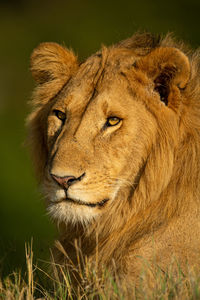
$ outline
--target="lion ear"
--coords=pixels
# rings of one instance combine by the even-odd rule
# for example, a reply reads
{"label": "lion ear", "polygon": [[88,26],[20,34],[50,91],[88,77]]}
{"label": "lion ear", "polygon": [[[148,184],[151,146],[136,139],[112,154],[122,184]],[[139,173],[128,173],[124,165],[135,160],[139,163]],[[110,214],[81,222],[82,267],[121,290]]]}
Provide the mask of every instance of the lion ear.
{"label": "lion ear", "polygon": [[31,56],[31,70],[33,77],[38,84],[38,85],[34,90],[32,98],[32,103],[35,105],[42,105],[46,103],[51,99],[61,90],[64,85],[76,71],[78,68],[78,64],[77,59],[73,52],[55,43],[42,43],[34,50]]}
{"label": "lion ear", "polygon": [[188,57],[181,51],[175,48],[167,47],[161,47],[152,51],[151,53],[137,61],[136,66],[138,68],[147,74],[147,76],[153,80],[155,89],[160,95],[160,99],[167,105],[171,89],[174,85],[180,90],[185,88],[189,80],[190,76],[190,65]]}
{"label": "lion ear", "polygon": [[53,80],[58,79],[61,81],[66,81],[70,77],[74,70],[77,66],[77,59],[73,53],[73,52],[61,46],[56,43],[41,43],[33,52],[31,56],[31,69],[32,75],[36,82],[40,84]]}

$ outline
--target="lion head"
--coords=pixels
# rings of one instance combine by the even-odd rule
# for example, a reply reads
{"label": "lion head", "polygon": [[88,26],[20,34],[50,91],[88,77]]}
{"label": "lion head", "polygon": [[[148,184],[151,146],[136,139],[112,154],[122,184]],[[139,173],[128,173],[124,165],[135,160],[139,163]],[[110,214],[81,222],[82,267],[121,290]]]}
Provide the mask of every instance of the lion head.
{"label": "lion head", "polygon": [[105,47],[80,64],[72,51],[53,43],[43,43],[33,51],[31,59],[31,71],[37,84],[32,101],[34,109],[29,118],[30,138],[34,161],[38,177],[42,183],[47,200],[48,211],[56,221],[66,223],[98,224],[103,236],[115,234],[115,243],[129,244],[150,230],[154,230],[158,226],[175,215],[179,215],[194,203],[199,195],[198,181],[199,177],[198,165],[200,120],[198,116],[199,112],[199,69],[198,56],[175,42],[168,36],[163,39],[156,39],[148,34],[136,34],[131,38],[111,47]]}

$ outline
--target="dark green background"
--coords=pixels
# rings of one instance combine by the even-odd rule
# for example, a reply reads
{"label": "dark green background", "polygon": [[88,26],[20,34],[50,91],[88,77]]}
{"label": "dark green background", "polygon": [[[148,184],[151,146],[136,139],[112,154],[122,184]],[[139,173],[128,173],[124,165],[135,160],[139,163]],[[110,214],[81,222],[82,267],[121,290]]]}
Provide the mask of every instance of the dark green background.
{"label": "dark green background", "polygon": [[32,49],[41,42],[50,41],[61,43],[73,48],[81,60],[100,48],[102,44],[108,45],[130,36],[137,30],[145,30],[155,33],[161,33],[174,32],[177,37],[196,47],[200,44],[200,4],[200,0],[181,1],[169,0],[161,1],[139,0],[126,0],[116,1],[103,0],[97,1],[93,0],[49,1],[42,0],[26,1],[6,0],[0,2],[0,157],[1,161],[0,170],[0,270],[5,274],[24,264],[24,242],[30,242],[32,236],[35,257],[44,258],[56,233],[54,228],[46,215],[32,169],[27,149],[23,145],[26,135],[25,120],[30,108],[27,103],[34,85],[33,81],[29,72],[29,59]]}

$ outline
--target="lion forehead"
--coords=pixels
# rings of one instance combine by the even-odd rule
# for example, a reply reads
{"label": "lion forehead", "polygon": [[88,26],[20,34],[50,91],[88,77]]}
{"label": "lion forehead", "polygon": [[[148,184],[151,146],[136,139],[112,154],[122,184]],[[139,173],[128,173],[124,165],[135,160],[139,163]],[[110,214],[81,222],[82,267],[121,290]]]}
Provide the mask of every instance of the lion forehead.
{"label": "lion forehead", "polygon": [[135,56],[131,56],[126,53],[124,55],[118,50],[116,54],[114,50],[108,53],[102,50],[103,53],[99,53],[91,57],[81,64],[77,72],[64,87],[60,92],[57,97],[56,101],[58,105],[64,103],[68,109],[79,113],[83,112],[92,100],[99,96],[104,100],[104,107],[108,102],[115,97],[116,103],[118,98],[123,98],[125,91],[130,93],[130,89],[127,88],[129,84],[127,80],[128,79],[124,80],[126,72],[135,60]]}

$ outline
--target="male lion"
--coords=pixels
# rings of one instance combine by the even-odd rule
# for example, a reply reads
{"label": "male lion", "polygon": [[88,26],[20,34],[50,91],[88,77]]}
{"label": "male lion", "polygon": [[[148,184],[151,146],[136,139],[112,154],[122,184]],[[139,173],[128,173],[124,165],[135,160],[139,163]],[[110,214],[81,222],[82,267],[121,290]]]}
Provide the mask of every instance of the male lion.
{"label": "male lion", "polygon": [[37,84],[32,101],[34,109],[29,119],[30,138],[35,167],[39,178],[42,182],[47,200],[47,210],[62,228],[60,242],[67,256],[58,255],[58,262],[64,262],[68,258],[76,265],[76,250],[77,240],[83,257],[87,258],[87,262],[96,262],[98,253],[98,266],[106,266],[111,272],[115,269],[119,278],[130,288],[141,273],[143,259],[156,264],[165,273],[174,256],[180,264],[182,269],[186,271],[188,262],[192,267],[199,264],[200,245],[200,71],[199,54],[187,49],[180,43],[174,42],[170,36],[160,39],[146,33],[138,34],[111,47],[106,47],[79,64],[73,52],[55,43],[42,43],[33,52],[31,59],[31,71]]}

